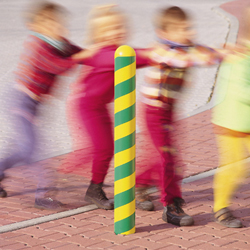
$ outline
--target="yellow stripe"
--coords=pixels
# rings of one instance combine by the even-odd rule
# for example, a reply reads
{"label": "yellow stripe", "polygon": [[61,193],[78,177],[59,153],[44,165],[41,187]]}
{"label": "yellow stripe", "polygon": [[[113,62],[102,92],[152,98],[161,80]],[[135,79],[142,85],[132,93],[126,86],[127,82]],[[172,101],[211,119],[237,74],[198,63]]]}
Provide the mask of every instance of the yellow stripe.
{"label": "yellow stripe", "polygon": [[121,46],[116,50],[115,54],[115,58],[118,57],[125,57],[132,56],[136,56],[136,54],[133,48],[127,45],[123,45]]}
{"label": "yellow stripe", "polygon": [[115,85],[119,85],[118,84],[131,78],[135,75],[136,69],[136,62],[133,62],[133,63],[116,71],[115,72]]}
{"label": "yellow stripe", "polygon": [[135,157],[135,145],[130,148],[120,152],[116,153],[114,157],[115,159],[114,158],[115,166],[113,167],[116,167],[124,164],[134,159]]}
{"label": "yellow stripe", "polygon": [[127,235],[135,233],[135,225],[132,229],[122,233],[120,234]]}
{"label": "yellow stripe", "polygon": [[135,211],[135,198],[134,200],[127,204],[121,207],[117,208],[114,210],[114,214],[115,222],[122,220],[132,215]]}
{"label": "yellow stripe", "polygon": [[128,190],[135,186],[135,173],[134,173],[129,176],[119,180],[115,181],[114,186],[114,195],[116,195],[123,192]]}
{"label": "yellow stripe", "polygon": [[128,135],[132,134],[136,129],[136,118],[133,118],[132,120],[122,124],[116,127],[115,126],[114,133],[114,139],[115,141]]}
{"label": "yellow stripe", "polygon": [[115,105],[114,103],[115,110],[115,114],[122,110],[127,109],[129,107],[130,107],[135,103],[136,99],[136,94],[135,90],[133,91],[132,92],[120,97],[116,99],[115,100]]}

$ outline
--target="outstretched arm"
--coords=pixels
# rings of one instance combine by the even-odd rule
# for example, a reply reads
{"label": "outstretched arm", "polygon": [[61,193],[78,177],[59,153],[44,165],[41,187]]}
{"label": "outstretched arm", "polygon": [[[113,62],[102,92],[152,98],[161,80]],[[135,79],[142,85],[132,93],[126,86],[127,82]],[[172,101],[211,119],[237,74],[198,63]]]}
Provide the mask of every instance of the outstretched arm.
{"label": "outstretched arm", "polygon": [[[91,66],[102,68],[109,71],[114,70],[115,60],[114,56],[115,52],[115,49],[111,49],[111,50],[100,47],[95,52],[95,53],[90,56],[86,56],[86,58],[84,59],[80,59],[81,57],[84,53],[81,52],[73,56],[73,59],[78,60],[78,63],[80,63]],[[151,61],[148,55],[148,49],[135,49],[136,57],[136,67],[139,68],[143,67],[148,66]],[[93,59],[92,55],[96,55]]]}
{"label": "outstretched arm", "polygon": [[180,68],[184,68],[196,66],[202,66],[211,65],[219,63],[223,60],[223,55],[224,54],[219,51],[212,49],[208,47],[200,46],[191,47],[188,51],[184,51],[180,49],[171,49],[167,47],[156,46],[149,55],[151,59],[155,64],[165,64],[169,66],[170,67]]}

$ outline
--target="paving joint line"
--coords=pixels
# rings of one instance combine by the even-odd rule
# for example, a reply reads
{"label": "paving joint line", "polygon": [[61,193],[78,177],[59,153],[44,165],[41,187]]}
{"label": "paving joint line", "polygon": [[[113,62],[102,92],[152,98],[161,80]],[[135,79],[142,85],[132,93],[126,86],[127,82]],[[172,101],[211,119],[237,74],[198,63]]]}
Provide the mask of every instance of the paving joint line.
{"label": "paving joint line", "polygon": [[31,219],[6,225],[0,227],[0,233],[3,233],[13,231],[24,228],[28,227],[33,226],[47,222],[48,222],[64,218],[82,213],[90,211],[92,211],[98,208],[96,205],[92,204],[93,205],[89,205],[82,207],[70,210],[57,213],[44,216]]}
{"label": "paving joint line", "polygon": [[[225,44],[227,43],[231,44],[235,44],[237,40],[238,33],[239,27],[239,22],[237,18],[231,14],[223,10],[222,8],[216,6],[211,9],[215,12],[215,13],[219,15],[223,18],[228,22],[228,32],[225,40]],[[207,103],[201,107],[198,108],[187,114],[181,115],[176,121],[191,117],[198,114],[213,108],[216,104],[215,100],[214,93],[217,87],[216,83],[218,78],[219,78],[220,72],[219,70],[220,66],[218,66],[217,72],[215,76],[213,88],[211,90],[211,94]]]}

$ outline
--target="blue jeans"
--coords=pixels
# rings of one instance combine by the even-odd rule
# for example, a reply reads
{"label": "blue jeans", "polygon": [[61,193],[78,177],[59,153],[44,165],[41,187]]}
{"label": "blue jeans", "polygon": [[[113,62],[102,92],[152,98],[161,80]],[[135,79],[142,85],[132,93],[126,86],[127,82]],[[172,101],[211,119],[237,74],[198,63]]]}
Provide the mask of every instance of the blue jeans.
{"label": "blue jeans", "polygon": [[[14,126],[15,144],[15,148],[11,150],[10,156],[4,159],[0,163],[0,177],[4,175],[4,171],[15,166],[23,164],[28,165],[33,161],[34,150],[36,146],[35,121],[37,114],[38,107],[40,103],[29,96],[25,93],[17,90],[15,90],[14,97],[14,103],[12,107]],[[44,197],[49,190],[54,190],[52,179],[54,180],[56,178],[45,178],[45,172],[41,164],[37,163],[35,164],[36,172],[36,176],[39,176],[38,187],[36,193],[36,198]]]}

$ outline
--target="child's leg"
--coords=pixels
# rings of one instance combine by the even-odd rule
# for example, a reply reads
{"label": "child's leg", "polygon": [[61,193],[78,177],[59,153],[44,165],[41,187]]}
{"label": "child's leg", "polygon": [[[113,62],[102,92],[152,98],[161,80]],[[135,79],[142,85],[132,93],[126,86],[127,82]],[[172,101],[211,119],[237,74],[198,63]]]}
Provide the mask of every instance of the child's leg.
{"label": "child's leg", "polygon": [[80,106],[84,108],[81,111],[81,118],[85,125],[93,144],[94,150],[94,156],[92,170],[92,179],[85,196],[86,201],[95,203],[99,208],[108,209],[113,209],[113,203],[108,200],[102,188],[104,180],[114,153],[114,146],[112,124],[110,116],[108,111],[106,105],[99,105],[97,106],[89,104],[88,106],[85,102],[83,105],[84,99]]}
{"label": "child's leg", "polygon": [[85,125],[94,147],[94,156],[92,170],[92,183],[98,184],[103,182],[108,170],[111,159],[112,161],[114,146],[112,124],[111,119],[106,106],[96,108],[92,109],[86,109],[82,112]]}
{"label": "child's leg", "polygon": [[214,212],[218,211],[229,206],[230,204],[231,198],[240,183],[242,179],[246,174],[246,167],[242,160],[244,157],[245,150],[244,145],[246,142],[249,149],[250,145],[249,139],[250,137],[244,138],[221,135],[218,135],[217,138],[220,156],[219,167],[214,177]]}
{"label": "child's leg", "polygon": [[[32,159],[33,153],[36,145],[35,126],[35,119],[39,102],[31,98],[26,94],[22,92],[16,91],[15,96],[15,104],[13,108],[14,118],[13,116],[14,126],[13,135],[15,136],[16,148],[11,155],[3,160],[0,164],[0,174],[3,174],[5,170],[19,164],[29,164],[35,159]],[[36,192],[36,204],[38,198],[44,198],[45,194],[52,189],[54,189],[52,182],[53,177],[49,179],[45,177],[44,167],[37,163],[35,167],[37,173],[35,177],[39,179],[39,186]],[[58,208],[58,202],[56,202],[51,199],[44,205],[43,203],[40,207],[49,209]]]}
{"label": "child's leg", "polygon": [[[146,191],[150,187],[155,186],[159,181],[159,175],[158,170],[162,164],[161,157],[158,151],[154,146],[149,132],[147,128],[146,119],[146,107],[148,106],[140,101],[137,103],[138,115],[136,118],[136,122],[139,126],[141,135],[143,142],[143,147],[137,150],[137,157],[140,157],[140,161],[136,161],[136,188],[144,188]],[[147,149],[147,151],[144,150]]]}
{"label": "child's leg", "polygon": [[146,112],[147,116],[147,120],[148,128],[151,134],[152,139],[156,147],[161,154],[162,160],[161,168],[159,169],[161,180],[160,184],[162,189],[161,200],[164,206],[162,217],[164,221],[175,225],[184,226],[189,226],[194,224],[193,218],[188,215],[183,211],[182,207],[184,203],[181,192],[180,181],[182,176],[177,173],[175,158],[175,150],[173,147],[171,139],[172,119],[172,110],[167,110],[163,109],[155,108],[149,106]]}
{"label": "child's leg", "polygon": [[[15,147],[17,148],[11,150],[11,156],[7,157],[0,162],[0,181],[4,180],[4,172],[5,170],[14,166],[18,164],[24,163],[28,164],[30,163],[35,144],[35,137],[33,129],[33,122],[37,107],[38,102],[35,101],[28,96],[24,92],[15,91],[13,102],[11,109],[14,113],[13,118],[13,135],[15,139]],[[7,195],[6,191],[0,186],[0,197],[6,197]]]}
{"label": "child's leg", "polygon": [[155,179],[153,179],[153,176],[155,176],[155,170],[160,168],[160,162],[159,164],[151,162],[150,163],[150,159],[147,163],[149,165],[145,166],[146,170],[141,172],[140,174],[136,176],[136,187],[143,187],[147,188],[153,186],[155,181]]}
{"label": "child's leg", "polygon": [[32,99],[24,93],[20,92],[16,92],[15,96],[16,100],[13,110],[14,114],[14,121],[13,134],[15,137],[16,150],[12,150],[12,154],[1,162],[0,163],[0,175],[4,175],[3,174],[5,170],[14,166],[21,163],[29,164],[32,158],[32,154],[34,150],[35,146],[34,120],[36,113],[38,102]]}
{"label": "child's leg", "polygon": [[173,203],[173,199],[176,197],[182,198],[181,191],[179,181],[180,177],[176,173],[175,169],[175,165],[173,153],[174,153],[174,149],[172,145],[170,134],[172,119],[172,112],[159,108],[152,107],[148,106],[146,110],[146,115],[147,125],[153,142],[160,154],[162,159],[162,163],[160,168],[158,169],[160,177],[160,184],[162,192],[161,196],[161,200],[164,206]]}

